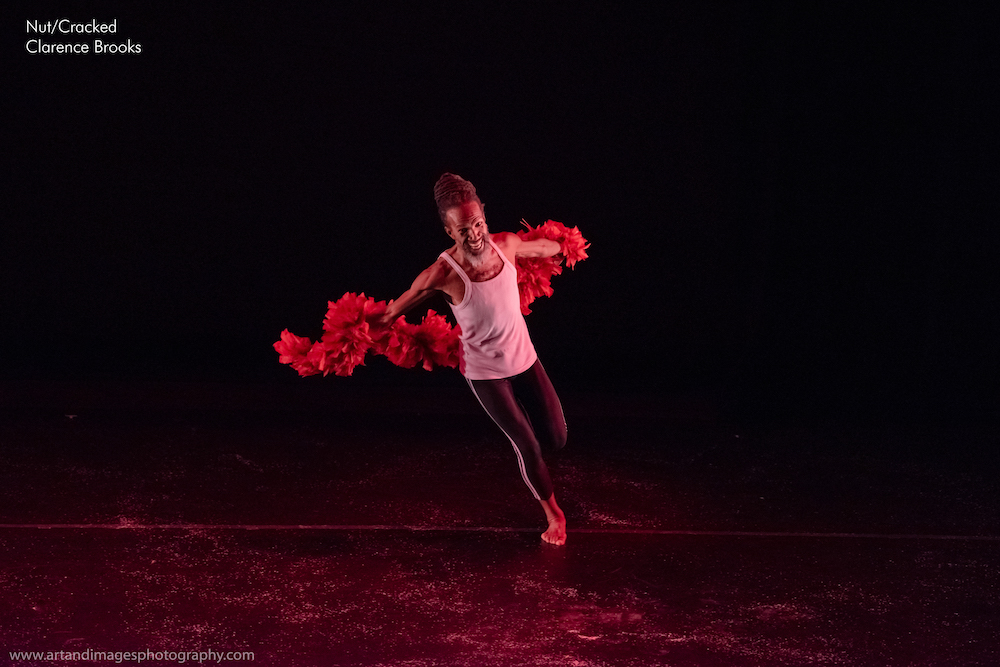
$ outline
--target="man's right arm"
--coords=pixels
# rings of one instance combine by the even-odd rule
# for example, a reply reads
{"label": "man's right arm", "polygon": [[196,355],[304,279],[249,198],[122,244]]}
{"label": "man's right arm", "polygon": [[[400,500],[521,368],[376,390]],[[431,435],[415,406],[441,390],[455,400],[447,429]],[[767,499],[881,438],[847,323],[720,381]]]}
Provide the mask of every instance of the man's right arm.
{"label": "man's right arm", "polygon": [[439,260],[419,274],[410,287],[398,298],[389,303],[385,313],[378,320],[378,326],[389,326],[399,317],[429,298],[436,292],[441,290],[445,277],[445,269]]}

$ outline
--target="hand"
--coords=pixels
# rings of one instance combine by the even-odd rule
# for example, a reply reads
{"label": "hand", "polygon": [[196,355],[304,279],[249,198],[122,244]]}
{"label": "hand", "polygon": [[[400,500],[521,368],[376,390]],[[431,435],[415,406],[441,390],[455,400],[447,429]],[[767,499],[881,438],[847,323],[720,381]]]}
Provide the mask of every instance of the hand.
{"label": "hand", "polygon": [[390,310],[394,300],[388,303],[384,312],[378,316],[369,321],[369,325],[373,328],[378,329],[385,329],[390,327],[397,317]]}

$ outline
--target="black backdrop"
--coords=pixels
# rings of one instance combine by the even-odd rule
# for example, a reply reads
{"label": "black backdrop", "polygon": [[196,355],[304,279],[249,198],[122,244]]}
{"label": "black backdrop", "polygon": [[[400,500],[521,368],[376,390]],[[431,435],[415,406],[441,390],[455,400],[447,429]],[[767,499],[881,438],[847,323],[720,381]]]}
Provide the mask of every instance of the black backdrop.
{"label": "black backdrop", "polygon": [[[453,170],[477,183],[494,232],[550,218],[580,227],[593,244],[589,260],[554,280],[555,297],[537,302],[528,324],[549,370],[564,386],[621,391],[717,391],[745,407],[763,403],[829,406],[991,407],[998,368],[996,177],[997,21],[973,5],[861,5],[693,2],[646,9],[633,5],[568,3],[507,6],[486,3],[305,5],[260,0],[237,3],[18,2],[3,9],[4,140],[8,190],[2,235],[4,378],[193,379],[299,381],[270,348],[283,328],[316,337],[327,301],[349,290],[392,299],[449,243],[437,221],[430,191],[439,173]],[[115,42],[141,43],[142,54],[32,55],[25,51],[27,21],[117,19]],[[443,375],[396,369],[376,360],[351,378],[307,382],[441,382]],[[51,42],[94,40],[57,34]]]}

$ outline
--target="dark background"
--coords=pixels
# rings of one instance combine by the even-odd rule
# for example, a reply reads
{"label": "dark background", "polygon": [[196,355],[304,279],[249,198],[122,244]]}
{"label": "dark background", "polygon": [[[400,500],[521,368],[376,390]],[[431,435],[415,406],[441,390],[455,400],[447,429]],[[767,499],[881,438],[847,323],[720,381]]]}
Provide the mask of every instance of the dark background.
{"label": "dark background", "polygon": [[[770,3],[689,3],[651,8],[573,3],[515,7],[479,3],[294,7],[272,0],[237,3],[20,2],[3,9],[3,92],[6,183],[1,247],[3,380],[188,380],[430,384],[455,382],[458,373],[405,371],[376,358],[350,378],[298,379],[270,347],[284,328],[318,337],[327,302],[350,290],[392,299],[450,243],[440,229],[431,193],[441,172],[456,171],[477,184],[493,231],[515,231],[522,217],[535,224],[550,218],[579,227],[592,244],[591,258],[553,281],[556,296],[536,302],[528,326],[556,386],[595,391],[709,394],[733,411],[788,410],[835,416],[860,413],[990,415],[997,397],[999,319],[997,268],[997,17],[968,4],[819,6]],[[142,44],[141,55],[28,55],[24,22],[62,18],[119,22],[117,38]]]}

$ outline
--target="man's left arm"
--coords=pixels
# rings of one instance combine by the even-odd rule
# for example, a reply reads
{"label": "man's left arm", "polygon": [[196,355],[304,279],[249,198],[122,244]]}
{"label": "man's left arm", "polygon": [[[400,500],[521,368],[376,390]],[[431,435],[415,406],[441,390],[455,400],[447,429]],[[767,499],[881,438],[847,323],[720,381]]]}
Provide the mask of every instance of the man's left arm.
{"label": "man's left arm", "polygon": [[548,239],[523,240],[516,234],[508,232],[496,235],[503,238],[495,239],[508,257],[544,258],[551,257],[559,253],[561,249],[559,242]]}

